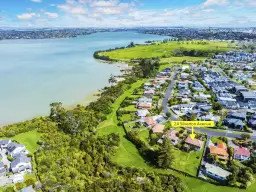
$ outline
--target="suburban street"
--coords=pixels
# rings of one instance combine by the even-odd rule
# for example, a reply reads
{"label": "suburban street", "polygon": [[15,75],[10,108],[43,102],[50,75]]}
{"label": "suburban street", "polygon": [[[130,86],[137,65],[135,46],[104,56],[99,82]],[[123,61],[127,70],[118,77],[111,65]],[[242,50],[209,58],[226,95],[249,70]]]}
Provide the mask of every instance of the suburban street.
{"label": "suburban street", "polygon": [[[204,133],[211,137],[214,136],[223,136],[231,138],[236,138],[240,137],[240,134],[234,133],[230,132],[232,131],[221,132],[213,130],[211,130],[200,128],[194,128],[195,131],[202,133]],[[256,141],[256,136],[252,135],[254,136],[251,136],[251,140]]]}
{"label": "suburban street", "polygon": [[168,87],[163,100],[162,103],[163,111],[165,114],[169,112],[168,107],[168,101],[170,97],[170,95],[174,86],[176,74],[177,74],[177,69],[175,69],[175,70],[172,77],[170,81],[170,85]]}
{"label": "suburban street", "polygon": [[[207,138],[214,136],[223,136],[231,138],[235,138],[240,137],[240,134],[234,133],[233,132],[228,130],[224,132],[223,130],[223,132],[216,130],[211,130],[200,128],[194,128],[195,131],[198,132],[206,134],[210,137]],[[163,111],[165,114],[169,112],[170,112],[168,108],[168,102],[173,88],[175,84],[175,78],[177,74],[177,70],[176,68],[170,80],[170,84],[167,89],[163,100],[162,103]],[[170,119],[173,121],[177,121],[178,119],[175,115],[171,115]],[[256,134],[254,134],[251,136],[251,140],[255,141],[256,143]],[[189,129],[191,129],[190,127]]]}

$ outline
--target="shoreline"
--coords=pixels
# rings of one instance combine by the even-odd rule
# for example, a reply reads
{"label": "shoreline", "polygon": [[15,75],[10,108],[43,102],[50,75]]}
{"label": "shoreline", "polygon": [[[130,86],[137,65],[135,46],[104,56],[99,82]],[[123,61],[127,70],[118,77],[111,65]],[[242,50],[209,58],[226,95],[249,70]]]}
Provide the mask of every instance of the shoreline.
{"label": "shoreline", "polygon": [[[96,101],[100,98],[100,94],[102,93],[101,89],[105,88],[103,86],[96,91],[87,95],[84,96],[83,99],[75,101],[75,103],[70,105],[65,105],[63,102],[63,107],[67,110],[71,110],[75,108],[77,105],[81,105],[85,107],[91,103],[92,102]],[[5,127],[11,125],[19,123],[26,121],[33,120],[31,119],[38,118],[47,116],[49,115],[39,115],[37,116],[36,116],[21,120],[21,121],[6,123],[8,124],[0,124],[0,129]],[[129,68],[129,64],[125,62],[121,62],[123,63],[119,63],[117,66],[119,69],[120,75],[115,77],[123,76],[125,73],[125,72],[121,70],[124,70]],[[111,64],[104,60],[98,59],[96,59],[106,64]],[[108,84],[107,87],[112,85]],[[49,109],[50,111],[50,108]]]}

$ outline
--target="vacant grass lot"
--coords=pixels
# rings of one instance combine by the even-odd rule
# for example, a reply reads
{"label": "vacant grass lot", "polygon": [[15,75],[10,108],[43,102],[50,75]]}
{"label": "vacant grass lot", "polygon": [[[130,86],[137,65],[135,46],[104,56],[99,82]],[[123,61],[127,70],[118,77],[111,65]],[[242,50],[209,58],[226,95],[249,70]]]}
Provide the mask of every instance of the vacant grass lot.
{"label": "vacant grass lot", "polygon": [[[191,41],[186,41],[182,43],[175,41],[170,41],[172,42],[156,44],[148,45],[139,45],[135,47],[112,51],[110,52],[106,52],[100,53],[105,56],[109,56],[112,59],[122,60],[126,61],[135,58],[145,58],[160,57],[171,53],[175,50],[182,49],[207,51],[210,50],[221,51],[225,51],[229,49],[228,47],[228,43],[226,42],[219,42],[207,41],[205,45],[201,44],[195,44],[198,42],[196,41],[195,40],[193,45]],[[191,60],[190,56],[186,58],[184,57],[177,57],[177,61],[187,60],[187,59]],[[196,56],[194,60],[197,60],[204,59],[199,57],[198,59]],[[168,62],[169,57],[162,61]],[[170,61],[172,61],[176,59],[170,57]]]}
{"label": "vacant grass lot", "polygon": [[180,170],[184,172],[188,173],[194,176],[198,175],[197,174],[197,170],[199,166],[201,157],[203,152],[203,150],[202,150],[199,152],[194,152],[194,151],[189,153],[181,151],[182,150],[175,150],[175,154],[174,152],[176,158],[174,162],[172,167],[178,170]]}

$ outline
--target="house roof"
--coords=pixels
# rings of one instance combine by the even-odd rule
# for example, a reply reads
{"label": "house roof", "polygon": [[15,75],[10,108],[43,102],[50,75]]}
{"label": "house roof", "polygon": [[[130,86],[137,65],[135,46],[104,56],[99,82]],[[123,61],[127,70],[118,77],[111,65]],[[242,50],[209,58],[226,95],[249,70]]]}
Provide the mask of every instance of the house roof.
{"label": "house roof", "polygon": [[156,124],[152,129],[153,133],[162,133],[165,127],[164,125],[160,124]]}
{"label": "house roof", "polygon": [[15,150],[16,148],[21,147],[26,147],[24,145],[16,143],[17,142],[12,142],[8,144],[7,149],[10,153],[11,152]]}
{"label": "house roof", "polygon": [[25,188],[24,188],[19,191],[20,192],[35,192],[35,191],[32,186],[30,186]]}
{"label": "house roof", "polygon": [[223,148],[221,149],[227,150],[227,145],[223,142],[218,142],[217,144],[218,148]]}
{"label": "house roof", "polygon": [[0,145],[5,145],[10,143],[12,141],[10,140],[0,140]]}
{"label": "house roof", "polygon": [[149,111],[147,110],[138,110],[137,113],[138,116],[143,117],[145,117],[148,113],[149,115]]}
{"label": "house roof", "polygon": [[155,120],[154,121],[152,117],[148,117],[144,119],[145,123],[149,126],[153,126],[156,125],[156,121]]}
{"label": "house roof", "polygon": [[6,171],[4,166],[3,162],[0,162],[0,173],[2,173]]}
{"label": "house roof", "polygon": [[223,169],[212,164],[206,163],[205,166],[206,170],[211,173],[215,175],[220,176],[224,178],[228,177],[231,173]]}
{"label": "house roof", "polygon": [[172,140],[175,140],[180,139],[175,135],[179,132],[175,130],[169,130],[166,134],[168,138]]}
{"label": "house roof", "polygon": [[255,93],[251,91],[247,91],[246,93],[246,91],[242,91],[241,93],[244,98],[255,98],[256,100],[256,96]]}
{"label": "house roof", "polygon": [[185,141],[185,143],[195,146],[200,147],[203,145],[203,141],[196,139],[192,140],[190,136],[189,135]]}
{"label": "house roof", "polygon": [[226,150],[222,148],[219,148],[215,146],[210,146],[210,153],[213,154],[219,155],[217,156],[221,159],[226,159],[224,160],[228,159],[228,155],[229,156]]}
{"label": "house roof", "polygon": [[234,154],[237,155],[235,154],[239,155],[248,156],[249,158],[250,154],[249,150],[243,147],[238,147],[240,148],[236,148]]}
{"label": "house roof", "polygon": [[12,169],[16,167],[18,164],[23,163],[30,163],[31,159],[24,155],[21,155],[19,156],[11,162],[11,167]]}

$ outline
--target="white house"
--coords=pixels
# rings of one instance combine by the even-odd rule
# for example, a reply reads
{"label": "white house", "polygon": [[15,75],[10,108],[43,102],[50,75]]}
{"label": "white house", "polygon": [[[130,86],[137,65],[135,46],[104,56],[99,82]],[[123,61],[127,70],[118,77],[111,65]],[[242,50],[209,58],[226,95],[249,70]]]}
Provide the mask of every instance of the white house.
{"label": "white house", "polygon": [[26,152],[26,149],[24,145],[13,142],[12,142],[8,144],[6,148],[8,154],[14,158],[20,155],[21,154]]}
{"label": "white house", "polygon": [[138,110],[136,113],[138,117],[143,118],[147,116],[148,113],[149,115],[149,111],[147,110]]}
{"label": "white house", "polygon": [[193,110],[194,105],[190,104],[182,104],[178,105],[179,110],[185,112],[187,112]]}
{"label": "white house", "polygon": [[9,143],[10,145],[11,141],[12,140],[0,140],[0,148],[2,149],[6,149]]}
{"label": "white house", "polygon": [[21,155],[19,156],[11,162],[10,169],[13,173],[18,173],[22,171],[29,170],[33,169],[32,168],[30,160],[31,161],[30,157],[29,159],[26,155]]}
{"label": "white house", "polygon": [[239,161],[243,161],[250,160],[250,151],[247,149],[243,147],[239,147],[235,149],[234,154],[234,159]]}

